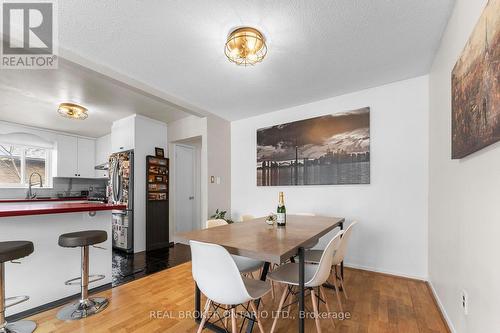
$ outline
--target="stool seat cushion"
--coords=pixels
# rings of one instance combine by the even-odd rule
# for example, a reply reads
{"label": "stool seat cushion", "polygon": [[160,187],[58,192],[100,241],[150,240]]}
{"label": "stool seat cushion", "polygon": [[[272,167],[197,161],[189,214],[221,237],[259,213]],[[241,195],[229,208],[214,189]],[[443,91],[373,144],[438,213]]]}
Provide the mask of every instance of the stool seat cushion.
{"label": "stool seat cushion", "polygon": [[64,234],[60,235],[58,243],[61,247],[80,247],[92,245],[100,243],[106,241],[108,236],[106,231],[98,230],[87,230],[89,231],[84,231],[69,233]]}
{"label": "stool seat cushion", "polygon": [[0,242],[0,263],[2,263],[13,260],[25,257],[29,255],[34,251],[34,247],[32,242],[28,241],[6,241],[4,242]]}

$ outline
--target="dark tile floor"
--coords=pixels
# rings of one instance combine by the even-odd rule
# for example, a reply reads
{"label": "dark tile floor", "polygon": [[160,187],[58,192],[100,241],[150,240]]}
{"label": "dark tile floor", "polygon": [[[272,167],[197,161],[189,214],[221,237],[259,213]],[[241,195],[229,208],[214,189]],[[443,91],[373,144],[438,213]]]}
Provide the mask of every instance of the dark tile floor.
{"label": "dark tile floor", "polygon": [[173,267],[191,260],[189,246],[182,244],[175,244],[174,246],[167,249],[163,249],[147,252],[141,252],[133,254],[127,254],[117,250],[113,250],[112,275],[112,286],[114,287],[162,270]]}

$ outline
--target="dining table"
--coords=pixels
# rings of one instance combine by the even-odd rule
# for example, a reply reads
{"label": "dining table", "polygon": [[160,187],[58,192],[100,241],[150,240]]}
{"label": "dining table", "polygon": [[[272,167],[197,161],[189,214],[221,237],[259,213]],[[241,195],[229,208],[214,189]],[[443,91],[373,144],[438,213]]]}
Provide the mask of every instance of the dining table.
{"label": "dining table", "polygon": [[[343,230],[345,218],[326,216],[286,215],[286,226],[269,225],[266,221],[266,217],[262,217],[215,227],[176,234],[177,241],[188,244],[189,240],[217,244],[223,247],[231,254],[257,259],[263,261],[264,265],[261,271],[260,280],[265,281],[271,264],[280,264],[297,258],[299,265],[299,286],[298,299],[299,303],[298,332],[304,333],[305,306],[304,302],[305,296],[305,283],[304,278],[305,263],[304,256],[306,248],[334,229],[339,228]],[[201,294],[200,290],[196,284],[195,289],[195,319],[198,324],[201,320]],[[225,329],[213,323],[207,323],[205,327],[215,332],[226,332]],[[249,320],[246,329],[246,333],[252,333],[255,320]],[[257,309],[261,300],[256,300]],[[343,276],[343,264],[341,264],[341,273]]]}

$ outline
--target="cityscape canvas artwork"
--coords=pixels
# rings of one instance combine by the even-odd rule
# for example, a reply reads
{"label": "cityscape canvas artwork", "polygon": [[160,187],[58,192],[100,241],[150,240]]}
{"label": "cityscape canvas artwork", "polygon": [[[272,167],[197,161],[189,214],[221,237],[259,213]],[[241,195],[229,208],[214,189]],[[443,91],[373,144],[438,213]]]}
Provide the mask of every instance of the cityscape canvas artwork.
{"label": "cityscape canvas artwork", "polygon": [[364,184],[370,184],[370,107],[302,120],[260,129],[257,132],[257,186],[315,185]]}
{"label": "cityscape canvas artwork", "polygon": [[461,54],[452,71],[452,159],[460,159],[500,140],[500,34],[500,0],[490,0],[487,4]]}

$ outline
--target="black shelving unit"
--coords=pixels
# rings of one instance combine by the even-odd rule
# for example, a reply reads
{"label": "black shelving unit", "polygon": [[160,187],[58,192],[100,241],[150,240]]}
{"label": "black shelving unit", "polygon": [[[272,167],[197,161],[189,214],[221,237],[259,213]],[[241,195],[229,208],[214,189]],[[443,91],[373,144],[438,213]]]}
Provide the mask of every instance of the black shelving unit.
{"label": "black shelving unit", "polygon": [[156,250],[169,247],[169,183],[169,159],[155,156],[147,156],[146,159],[146,251]]}

